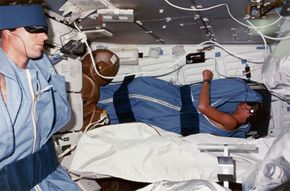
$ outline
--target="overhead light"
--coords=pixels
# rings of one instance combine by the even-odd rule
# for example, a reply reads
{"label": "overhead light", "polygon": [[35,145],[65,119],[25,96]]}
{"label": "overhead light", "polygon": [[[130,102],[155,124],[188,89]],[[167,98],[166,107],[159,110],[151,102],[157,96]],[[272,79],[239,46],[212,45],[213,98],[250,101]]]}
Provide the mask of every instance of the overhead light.
{"label": "overhead light", "polygon": [[141,26],[143,25],[141,21],[139,20],[137,20],[136,23]]}
{"label": "overhead light", "polygon": [[85,33],[88,39],[89,40],[91,41],[97,39],[95,38],[106,37],[111,37],[114,35],[111,32],[105,29],[95,29],[91,30],[84,30],[83,33]]}
{"label": "overhead light", "polygon": [[134,22],[134,13],[133,9],[120,9],[114,8],[116,9],[98,9],[97,12],[99,17],[102,22]]}
{"label": "overhead light", "polygon": [[165,21],[168,22],[172,21],[171,17],[167,17],[166,19],[165,17]]}
{"label": "overhead light", "polygon": [[200,15],[199,14],[195,14],[194,16],[194,20],[200,19]]}

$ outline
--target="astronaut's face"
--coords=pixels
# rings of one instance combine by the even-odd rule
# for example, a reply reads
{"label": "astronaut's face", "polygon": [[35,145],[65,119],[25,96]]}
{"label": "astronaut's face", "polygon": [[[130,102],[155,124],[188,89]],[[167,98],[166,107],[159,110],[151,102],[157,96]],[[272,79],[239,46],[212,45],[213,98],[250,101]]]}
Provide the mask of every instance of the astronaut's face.
{"label": "astronaut's face", "polygon": [[251,106],[246,103],[247,102],[243,102],[239,104],[238,104],[236,109],[236,113],[239,114],[240,117],[242,122],[245,123],[247,121],[248,117],[250,117],[253,113],[254,111]]}
{"label": "astronaut's face", "polygon": [[14,40],[10,42],[14,44],[12,44],[12,48],[21,56],[23,56],[29,58],[37,58],[41,56],[44,45],[45,40],[49,39],[45,31],[36,31],[38,30],[33,31],[32,28],[30,31],[24,28],[25,27],[20,27],[13,31],[11,31],[11,39],[13,39]]}

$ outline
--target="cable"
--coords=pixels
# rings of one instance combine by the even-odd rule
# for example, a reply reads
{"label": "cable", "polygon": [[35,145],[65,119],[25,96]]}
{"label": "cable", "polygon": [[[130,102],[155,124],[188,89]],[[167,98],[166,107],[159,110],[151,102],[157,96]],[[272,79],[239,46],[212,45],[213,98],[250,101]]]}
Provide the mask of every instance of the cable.
{"label": "cable", "polygon": [[279,14],[279,18],[273,22],[267,25],[260,26],[256,26],[248,20],[247,20],[254,30],[259,34],[263,36],[263,38],[266,38],[267,39],[280,41],[281,40],[290,39],[290,36],[282,37],[271,37],[266,35],[259,31],[259,29],[265,28],[271,26],[275,24],[283,18],[284,18],[284,20],[286,19],[282,16],[281,16],[277,9],[276,7],[276,12],[278,16]]}
{"label": "cable", "polygon": [[68,154],[72,151],[75,150],[76,146],[77,148],[77,144],[73,144],[63,152],[62,153],[58,155],[59,160],[60,159],[67,155]]}
{"label": "cable", "polygon": [[221,74],[217,68],[217,60],[214,58],[207,58],[207,60],[213,59],[214,60],[215,72],[219,75],[225,78],[231,78],[225,75]]}
{"label": "cable", "polygon": [[[289,100],[288,100],[284,97],[280,95],[274,91],[270,89],[267,85],[268,84],[263,83],[271,95],[272,95],[285,102],[289,104],[290,102]],[[217,68],[217,62],[215,58],[206,58],[209,59],[213,59],[215,63],[215,72],[219,75],[225,78],[241,77],[245,76],[248,72],[243,73],[241,76],[235,75],[237,76],[230,77],[232,76],[227,76],[220,73]],[[253,72],[253,71],[261,69],[262,68],[257,68],[259,67],[252,69],[251,72]]]}
{"label": "cable", "polygon": [[290,21],[290,19],[288,19],[288,16],[282,16],[279,11],[277,7],[276,9],[276,13],[280,16],[284,18],[284,20],[289,21]]}
{"label": "cable", "polygon": [[262,36],[264,36],[261,38],[264,38],[272,40],[281,40],[290,39],[290,36],[282,37],[271,37],[264,34],[260,31],[259,30],[259,29],[264,28],[271,26],[275,24],[283,18],[283,16],[281,16],[277,10],[276,8],[276,11],[279,16],[279,18],[275,21],[267,25],[266,25],[259,27],[255,26],[253,23],[248,20],[246,20],[252,27],[256,32]]}
{"label": "cable", "polygon": [[[160,70],[148,72],[139,72],[127,74],[128,75],[118,76],[119,77],[123,77],[131,75],[146,75],[155,76],[160,76],[164,75],[169,74],[181,68],[185,65],[186,65],[186,62],[185,62],[178,66],[180,67],[175,68],[175,70],[164,73],[164,71],[164,70],[173,66],[178,65],[177,63],[181,61],[181,60],[185,58],[185,56],[182,56],[171,64],[165,67],[160,69]],[[259,61],[253,60],[252,58],[244,57],[241,56],[233,52],[232,52],[225,48],[220,44],[214,41],[205,41],[195,46],[193,49],[197,49],[201,46],[202,46],[206,44],[212,44],[219,47],[227,52],[231,55],[235,57],[240,59],[249,61],[249,62],[257,64],[261,64],[264,63],[265,60]],[[158,75],[152,75],[153,72],[153,74],[160,71],[162,71],[163,73]],[[185,53],[186,56],[189,52],[189,51]]]}
{"label": "cable", "polygon": [[[156,76],[154,77],[166,75],[171,73],[181,68],[185,65],[186,65],[186,62],[181,63],[183,64],[177,64],[183,59],[185,59],[185,56],[182,56],[171,64],[163,68],[159,69],[161,70],[153,71],[139,72],[131,73],[123,75],[111,76],[105,76],[99,73],[96,66],[95,60],[94,60],[91,48],[88,43],[87,40],[86,34],[82,32],[75,22],[74,21],[74,25],[79,32],[78,34],[82,40],[83,44],[84,42],[88,50],[93,66],[94,69],[97,75],[98,75],[102,78],[107,79],[114,79],[115,77],[124,78],[127,76],[134,75],[139,75]],[[198,47],[199,47],[206,44],[212,44],[219,47],[227,52],[231,55],[240,59],[248,60],[249,62],[256,63],[264,63],[264,59],[263,61],[258,61],[251,58],[243,57],[225,48],[220,44],[214,41],[205,41],[195,46],[193,49],[198,49]],[[174,70],[164,73],[165,70],[172,67],[174,67],[174,68]],[[162,73],[157,75],[155,74],[159,72],[163,72]],[[188,52],[183,55],[186,55],[190,52]],[[176,69],[175,65],[179,66]]]}
{"label": "cable", "polygon": [[278,41],[283,40],[290,39],[290,36],[282,37],[271,37],[264,34],[263,35],[264,37],[271,40],[280,40]]}
{"label": "cable", "polygon": [[[278,19],[271,23],[266,25],[255,27],[257,26],[253,27],[252,25],[248,25],[240,21],[233,16],[230,11],[228,4],[222,3],[224,4],[220,4],[206,8],[199,8],[201,9],[193,8],[186,8],[175,5],[171,3],[167,0],[164,0],[166,3],[173,7],[181,10],[190,11],[205,11],[213,9],[218,7],[225,6],[229,15],[233,20],[242,25],[248,28],[259,29],[266,28],[271,26],[275,24],[283,18],[284,17],[279,14],[278,14],[280,17]],[[264,35],[265,38],[268,38],[272,40],[278,40],[289,39],[290,37],[290,36],[281,38],[275,38]]]}
{"label": "cable", "polygon": [[275,24],[280,21],[283,17],[282,16],[278,16],[280,17],[273,22],[269,24],[260,26],[255,26],[256,28],[261,29],[269,27]]}
{"label": "cable", "polygon": [[98,121],[94,122],[92,122],[94,114],[93,114],[89,123],[85,128],[84,133],[87,133],[88,130],[91,130],[102,125],[107,125],[109,123],[109,119],[107,114],[101,113],[100,118]]}
{"label": "cable", "polygon": [[[186,8],[178,6],[175,5],[171,3],[167,0],[164,0],[166,3],[173,7],[181,10],[190,11],[205,11],[213,9],[218,7],[225,6],[230,17],[237,22],[242,25],[246,27],[251,28],[251,26],[245,24],[237,19],[231,14],[228,4],[225,3],[205,8],[198,8],[200,9],[192,8]],[[261,27],[263,27],[262,25]]]}
{"label": "cable", "polygon": [[21,41],[24,47],[24,49],[27,59],[29,58],[28,55],[26,45],[24,41],[21,36],[17,35],[19,34],[14,34],[12,31],[11,34],[12,34],[19,38]]}
{"label": "cable", "polygon": [[91,48],[88,43],[87,41],[87,37],[85,33],[83,33],[77,25],[75,21],[74,24],[75,28],[79,31],[78,35],[80,36],[82,40],[80,40],[84,43],[85,43],[86,46],[88,50],[93,66],[96,73],[98,75],[102,78],[107,79],[112,79],[116,77],[114,76],[104,76],[101,74],[99,72],[96,67],[96,64],[94,59],[93,56]]}
{"label": "cable", "polygon": [[262,33],[262,34],[264,37],[265,38],[272,40],[285,40],[290,39],[290,36],[282,37],[274,37],[268,36]]}
{"label": "cable", "polygon": [[243,57],[225,48],[220,44],[214,41],[204,41],[207,43],[211,43],[224,50],[231,55],[237,58],[244,60],[246,60],[252,63],[262,63],[260,64],[264,63],[265,60],[261,61],[258,61],[248,57]]}
{"label": "cable", "polygon": [[[87,47],[94,69],[97,74],[98,75],[103,78],[106,79],[113,79],[116,77],[114,76],[103,76],[102,73],[101,75],[97,69],[95,61],[92,54],[92,51],[87,41],[86,36],[79,28],[74,21],[74,24],[77,29],[80,33],[82,35],[83,41]],[[154,73],[157,71],[153,71],[155,72],[140,72],[132,73],[125,75],[119,76],[117,77],[121,77],[125,78],[126,76],[133,75],[138,75]],[[167,68],[171,67],[171,66],[175,65],[176,61],[175,63],[166,67]],[[164,70],[163,68],[162,70]]]}
{"label": "cable", "polygon": [[283,101],[287,103],[288,104],[290,104],[290,100],[288,99],[287,99],[281,95],[280,95],[274,91],[272,89],[271,91],[271,87],[270,89],[266,83],[263,83],[267,89],[270,93],[270,94]]}
{"label": "cable", "polygon": [[251,69],[251,71],[243,73],[242,75],[228,76],[225,75],[219,72],[219,70],[217,68],[217,60],[214,58],[208,58],[205,60],[210,60],[210,59],[214,60],[215,64],[214,62],[215,70],[215,72],[220,76],[224,77],[225,78],[242,77],[243,77],[247,75],[247,74],[253,72],[253,71],[261,69],[261,68],[258,67]]}
{"label": "cable", "polygon": [[260,31],[248,20],[246,20],[253,28],[261,37],[264,43],[265,53],[266,53],[265,57],[268,56],[269,52],[267,52],[268,48],[268,46],[264,36],[261,32],[262,31]]}
{"label": "cable", "polygon": [[[264,35],[259,31],[256,29],[270,26],[277,22],[281,19],[281,17],[271,24],[263,26],[257,27],[256,27],[251,23],[252,26],[247,25],[239,21],[235,18],[232,15],[227,4],[221,4],[207,8],[200,9],[192,8],[190,9],[177,6],[165,0],[165,2],[174,7],[182,10],[193,11],[204,11],[216,8],[222,6],[226,6],[228,12],[231,17],[236,21],[244,26],[249,27],[247,28],[252,28],[260,34],[264,42],[265,48],[266,50],[267,44]],[[159,70],[156,71],[146,72],[139,72],[118,76],[105,76],[99,73],[97,69],[95,61],[92,54],[92,51],[87,41],[86,36],[79,28],[74,21],[74,25],[79,32],[79,34],[82,38],[82,40],[85,44],[87,46],[90,57],[92,61],[95,72],[101,77],[105,79],[114,79],[115,77],[119,77],[123,78],[130,75],[151,75],[155,73],[156,74]],[[253,63],[264,63],[264,59],[263,61],[251,61],[254,59],[250,58],[243,58],[239,55],[228,50],[218,43],[213,41],[206,41],[197,45],[196,47],[198,47],[208,43],[212,43],[221,48],[227,52],[231,55],[240,59],[245,59]],[[161,70],[159,71],[164,71],[164,69],[166,69],[176,65],[176,63],[180,61],[180,60],[185,58],[181,57],[172,64],[167,66],[167,67],[160,69]],[[155,75],[153,76],[160,76],[165,75],[164,72],[163,74]],[[177,70],[176,69],[175,70],[165,73],[168,74],[173,72]],[[183,67],[186,64],[182,64],[179,68]]]}

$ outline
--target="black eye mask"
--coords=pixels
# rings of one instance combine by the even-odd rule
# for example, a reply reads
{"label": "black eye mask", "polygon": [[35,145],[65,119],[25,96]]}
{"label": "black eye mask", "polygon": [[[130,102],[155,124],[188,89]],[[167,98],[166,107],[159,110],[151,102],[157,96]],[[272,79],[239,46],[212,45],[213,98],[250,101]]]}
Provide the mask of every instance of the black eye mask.
{"label": "black eye mask", "polygon": [[4,29],[8,29],[24,27],[29,26],[37,26],[48,27],[47,21],[42,6],[37,4],[30,4],[28,5],[18,5],[0,6],[0,30]]}
{"label": "black eye mask", "polygon": [[25,30],[30,33],[46,33],[47,34],[48,32],[48,28],[44,26],[27,26],[23,28],[25,29]]}

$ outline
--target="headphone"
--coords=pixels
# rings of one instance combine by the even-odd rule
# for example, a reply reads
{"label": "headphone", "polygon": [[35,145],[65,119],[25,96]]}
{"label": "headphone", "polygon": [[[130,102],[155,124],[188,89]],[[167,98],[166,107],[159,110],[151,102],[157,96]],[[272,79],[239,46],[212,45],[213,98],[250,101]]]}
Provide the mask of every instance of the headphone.
{"label": "headphone", "polygon": [[28,57],[26,45],[24,41],[21,36],[20,36],[17,34],[13,33],[13,31],[10,31],[10,34],[12,34],[20,39],[24,47],[25,52],[27,59]]}

